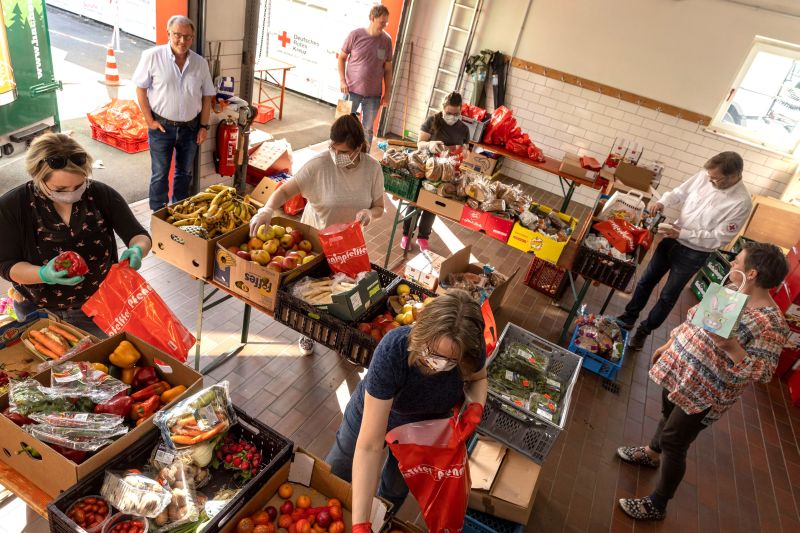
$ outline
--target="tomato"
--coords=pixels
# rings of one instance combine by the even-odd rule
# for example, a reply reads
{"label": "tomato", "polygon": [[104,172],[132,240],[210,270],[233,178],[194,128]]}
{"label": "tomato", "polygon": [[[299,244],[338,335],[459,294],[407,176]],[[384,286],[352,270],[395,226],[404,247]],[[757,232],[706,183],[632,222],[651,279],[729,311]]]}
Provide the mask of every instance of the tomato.
{"label": "tomato", "polygon": [[297,497],[296,503],[296,507],[300,509],[306,509],[311,507],[311,500],[309,496],[305,495],[301,495]]}
{"label": "tomato", "polygon": [[279,487],[278,492],[279,496],[284,499],[290,499],[293,493],[293,489],[292,485],[288,483],[284,483]]}
{"label": "tomato", "polygon": [[237,533],[252,533],[254,529],[254,523],[251,518],[247,517],[240,520],[237,526]]}
{"label": "tomato", "polygon": [[262,510],[262,511],[257,512],[251,517],[255,525],[264,525],[268,524],[272,522],[272,520],[267,512]]}

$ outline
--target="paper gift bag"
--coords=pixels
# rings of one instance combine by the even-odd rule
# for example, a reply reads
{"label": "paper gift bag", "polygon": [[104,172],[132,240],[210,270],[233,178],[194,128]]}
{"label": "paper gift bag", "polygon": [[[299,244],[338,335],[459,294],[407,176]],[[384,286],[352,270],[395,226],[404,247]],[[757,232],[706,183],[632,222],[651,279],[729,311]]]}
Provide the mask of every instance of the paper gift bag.
{"label": "paper gift bag", "polygon": [[338,99],[335,115],[335,120],[342,116],[350,114],[352,111],[352,101],[344,99]]}
{"label": "paper gift bag", "polygon": [[712,282],[707,289],[692,319],[692,324],[727,339],[737,330],[739,321],[749,296],[738,291],[723,285],[730,273],[724,277],[721,284]]}
{"label": "paper gift bag", "polygon": [[645,206],[642,193],[636,190],[632,190],[626,193],[619,191],[614,192],[607,201],[598,218],[603,220],[615,218],[625,220],[634,225],[638,225],[641,219]]}

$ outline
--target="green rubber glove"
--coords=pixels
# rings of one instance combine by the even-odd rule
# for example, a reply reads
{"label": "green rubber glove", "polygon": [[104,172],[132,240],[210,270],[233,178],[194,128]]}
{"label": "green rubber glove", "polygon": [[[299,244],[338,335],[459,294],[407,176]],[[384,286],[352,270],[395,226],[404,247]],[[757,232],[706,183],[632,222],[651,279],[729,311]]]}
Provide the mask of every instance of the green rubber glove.
{"label": "green rubber glove", "polygon": [[66,270],[56,271],[54,265],[56,258],[53,258],[45,265],[39,269],[39,277],[45,284],[52,285],[57,284],[62,285],[73,286],[79,284],[84,280],[83,276],[66,277],[68,272]]}
{"label": "green rubber glove", "polygon": [[133,245],[122,253],[120,257],[120,262],[127,260],[129,261],[129,264],[132,269],[137,270],[141,267],[143,253],[139,245]]}

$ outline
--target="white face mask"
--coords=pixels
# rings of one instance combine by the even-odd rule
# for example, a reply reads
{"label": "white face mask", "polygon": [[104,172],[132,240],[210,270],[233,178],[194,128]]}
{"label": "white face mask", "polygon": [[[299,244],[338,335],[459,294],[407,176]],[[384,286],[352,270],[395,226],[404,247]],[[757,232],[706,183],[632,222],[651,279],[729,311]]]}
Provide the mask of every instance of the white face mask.
{"label": "white face mask", "polygon": [[449,371],[456,367],[456,361],[444,358],[432,356],[423,356],[421,359],[422,364],[430,370],[434,372],[444,372]]}
{"label": "white face mask", "polygon": [[354,164],[358,159],[359,153],[352,157],[350,154],[338,152],[332,148],[330,148],[329,151],[332,159],[335,165],[340,168],[349,166]]}
{"label": "white face mask", "polygon": [[88,187],[88,179],[76,190],[72,191],[52,191],[48,188],[46,192],[49,197],[52,201],[64,204],[74,204],[80,200]]}
{"label": "white face mask", "polygon": [[454,125],[457,122],[461,119],[461,115],[460,114],[456,115],[447,114],[443,114],[443,119],[446,124],[450,126]]}

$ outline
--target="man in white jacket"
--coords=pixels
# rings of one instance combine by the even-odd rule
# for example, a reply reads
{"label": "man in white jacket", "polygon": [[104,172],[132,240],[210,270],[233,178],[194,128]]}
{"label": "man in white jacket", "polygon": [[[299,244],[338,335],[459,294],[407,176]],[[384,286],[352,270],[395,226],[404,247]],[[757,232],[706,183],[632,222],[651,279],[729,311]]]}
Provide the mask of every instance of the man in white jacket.
{"label": "man in white jacket", "polygon": [[663,323],[672,309],[686,284],[704,264],[713,251],[730,242],[740,229],[752,207],[750,194],[742,182],[743,160],[737,152],[722,152],[709,159],[702,170],[651,206],[651,212],[655,214],[667,207],[680,208],[680,215],[674,223],[660,226],[658,231],[663,237],[636,287],[633,295],[624,312],[617,320],[626,329],[632,329],[658,283],[668,273],[668,278],[656,302],[645,320],[641,321],[635,333],[630,339],[628,345],[631,350],[641,350],[649,334]]}

